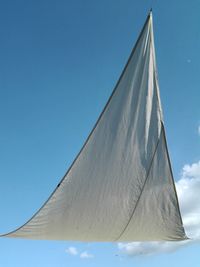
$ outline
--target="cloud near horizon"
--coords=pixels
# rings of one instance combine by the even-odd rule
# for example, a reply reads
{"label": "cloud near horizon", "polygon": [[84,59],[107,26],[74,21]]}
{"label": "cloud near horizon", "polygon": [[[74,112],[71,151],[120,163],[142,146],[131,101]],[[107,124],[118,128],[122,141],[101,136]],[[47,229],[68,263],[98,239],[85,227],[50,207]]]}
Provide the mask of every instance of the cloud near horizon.
{"label": "cloud near horizon", "polygon": [[200,186],[200,161],[191,165],[187,164],[183,166],[181,174],[181,178],[176,182],[176,186],[182,217],[186,233],[190,240],[175,242],[140,242],[122,243],[118,243],[118,247],[121,252],[126,254],[130,256],[149,255],[154,255],[158,253],[167,253],[172,252],[180,248],[200,240]]}
{"label": "cloud near horizon", "polygon": [[95,257],[94,256],[94,255],[89,253],[86,251],[85,251],[80,254],[80,258],[84,258],[87,259]]}

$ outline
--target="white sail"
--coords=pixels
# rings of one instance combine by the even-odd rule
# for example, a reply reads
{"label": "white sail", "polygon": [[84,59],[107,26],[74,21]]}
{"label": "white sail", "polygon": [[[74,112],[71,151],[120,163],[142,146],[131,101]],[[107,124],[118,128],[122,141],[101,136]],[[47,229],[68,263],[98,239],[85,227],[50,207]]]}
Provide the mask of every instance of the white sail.
{"label": "white sail", "polygon": [[91,133],[80,152],[57,188],[40,210],[26,223],[16,230],[3,236],[36,239],[95,241],[130,241],[153,240],[182,240],[186,238],[182,222],[167,149],[162,114],[156,70],[154,43],[152,24],[152,17],[150,13],[124,70],[110,98]]}

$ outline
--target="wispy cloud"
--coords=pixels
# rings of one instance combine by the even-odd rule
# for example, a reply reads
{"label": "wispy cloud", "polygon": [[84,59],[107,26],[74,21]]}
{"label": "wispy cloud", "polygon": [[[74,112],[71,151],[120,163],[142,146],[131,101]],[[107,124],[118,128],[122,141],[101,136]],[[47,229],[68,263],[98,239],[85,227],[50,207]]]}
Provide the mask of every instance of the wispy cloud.
{"label": "wispy cloud", "polygon": [[66,252],[71,255],[75,256],[78,255],[78,250],[74,247],[70,247],[66,249]]}
{"label": "wispy cloud", "polygon": [[200,137],[200,124],[198,127],[198,134]]}
{"label": "wispy cloud", "polygon": [[179,243],[175,242],[158,242],[154,241],[152,242],[141,242],[123,243],[119,243],[118,246],[119,250],[129,256],[149,256],[154,255],[160,253],[170,253],[176,250],[181,247],[185,246],[189,241],[183,241]]}
{"label": "wispy cloud", "polygon": [[187,236],[191,238],[191,240],[189,240],[178,242],[143,242],[123,243],[119,243],[118,247],[121,252],[125,253],[130,256],[145,255],[154,255],[158,253],[167,253],[172,252],[186,245],[196,242],[200,240],[200,186],[200,161],[191,165],[187,164],[183,166],[181,174],[181,178],[176,183],[176,187],[179,200],[180,207],[182,215],[183,221]]}
{"label": "wispy cloud", "polygon": [[86,251],[85,251],[80,254],[80,258],[87,259],[95,257],[94,256],[94,255],[89,253]]}
{"label": "wispy cloud", "polygon": [[70,255],[80,257],[82,259],[89,259],[94,258],[94,255],[86,251],[81,252],[79,253],[77,249],[78,248],[72,247],[70,247],[65,250],[67,254],[68,253]]}

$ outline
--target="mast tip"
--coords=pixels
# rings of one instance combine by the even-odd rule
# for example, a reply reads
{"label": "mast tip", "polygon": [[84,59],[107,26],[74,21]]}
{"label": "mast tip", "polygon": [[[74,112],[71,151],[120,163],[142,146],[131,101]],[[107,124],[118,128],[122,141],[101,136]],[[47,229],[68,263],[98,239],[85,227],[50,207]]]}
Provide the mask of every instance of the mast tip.
{"label": "mast tip", "polygon": [[149,12],[148,17],[152,17],[152,7]]}

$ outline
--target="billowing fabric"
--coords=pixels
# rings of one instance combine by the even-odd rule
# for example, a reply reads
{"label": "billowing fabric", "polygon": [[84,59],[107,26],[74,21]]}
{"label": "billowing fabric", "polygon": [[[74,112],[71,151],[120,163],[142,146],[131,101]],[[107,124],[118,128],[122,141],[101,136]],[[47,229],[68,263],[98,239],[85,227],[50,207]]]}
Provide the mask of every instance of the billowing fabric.
{"label": "billowing fabric", "polygon": [[75,240],[84,241],[130,241],[153,240],[181,240],[186,238],[179,209],[166,143],[156,72],[154,44],[152,25],[152,15],[149,14],[142,31],[125,68],[109,100],[85,144],[58,187],[40,210],[25,224],[16,230],[3,236],[36,239]]}

